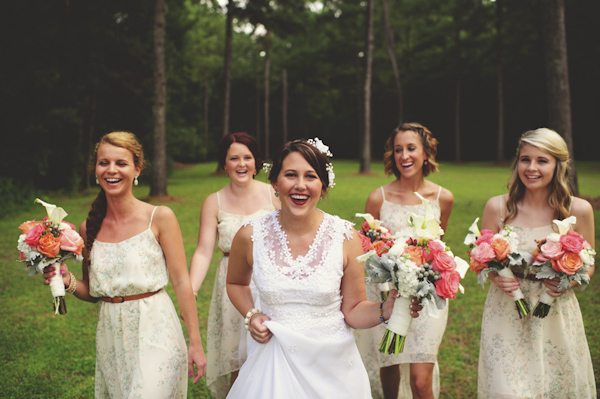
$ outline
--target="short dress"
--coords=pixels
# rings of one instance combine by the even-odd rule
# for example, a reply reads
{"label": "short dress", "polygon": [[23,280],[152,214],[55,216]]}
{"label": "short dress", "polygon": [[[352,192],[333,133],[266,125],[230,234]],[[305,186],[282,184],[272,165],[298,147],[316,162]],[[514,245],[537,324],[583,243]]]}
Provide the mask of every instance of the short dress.
{"label": "short dress", "polygon": [[[224,253],[216,272],[212,296],[209,311],[207,330],[207,358],[206,381],[208,388],[212,391],[215,398],[225,398],[230,388],[230,373],[239,370],[241,365],[240,354],[240,341],[243,329],[243,318],[230,301],[226,289],[226,279],[228,267],[229,254],[234,236],[242,225],[252,219],[272,212],[276,209],[272,202],[268,206],[248,215],[239,215],[221,211],[219,193],[217,191],[218,211],[218,249]],[[267,186],[266,194],[272,200],[270,186]],[[241,353],[242,359],[246,356]]]}
{"label": "short dress", "polygon": [[187,398],[187,348],[180,321],[173,303],[164,289],[170,280],[163,251],[151,228],[154,209],[148,229],[137,235],[117,243],[108,243],[95,240],[92,248],[89,281],[89,294],[94,297],[108,297],[127,296],[157,291],[154,295],[145,298],[118,303],[99,302],[96,344],[95,398]]}
{"label": "short dress", "polygon": [[[555,300],[548,315],[543,319],[529,315],[520,320],[513,298],[491,283],[483,311],[478,374],[478,395],[479,399],[490,398],[505,399],[540,398],[563,398],[584,399],[597,397],[593,368],[579,303],[571,288]],[[551,225],[532,228],[511,226],[514,232],[518,234],[519,244],[519,251],[533,252],[537,244],[535,240],[545,239],[553,230]],[[531,308],[535,306],[540,295],[545,289],[542,281],[519,278],[520,287]],[[503,219],[500,224],[500,228],[504,228]]]}
{"label": "short dress", "polygon": [[[437,361],[437,353],[445,331],[448,315],[448,301],[446,306],[439,314],[439,318],[433,318],[422,312],[418,318],[412,320],[409,332],[406,338],[403,352],[397,356],[380,353],[379,346],[386,329],[385,323],[366,330],[356,330],[355,334],[361,355],[369,374],[373,394],[374,398],[383,397],[379,368],[395,365],[400,365],[401,378],[399,393],[399,398],[412,398],[412,391],[410,385],[410,363],[434,363],[434,368],[432,385],[434,397],[438,398],[440,389],[439,374],[439,369]],[[425,215],[425,209],[423,205],[401,205],[386,200],[383,187],[380,187],[383,197],[383,201],[380,211],[380,218],[382,225],[394,233],[408,230],[407,220],[411,213]],[[375,302],[381,302],[381,296],[376,284],[367,283],[367,300]],[[436,220],[440,221],[441,211],[439,200],[442,188],[440,186],[436,200],[430,202]]]}

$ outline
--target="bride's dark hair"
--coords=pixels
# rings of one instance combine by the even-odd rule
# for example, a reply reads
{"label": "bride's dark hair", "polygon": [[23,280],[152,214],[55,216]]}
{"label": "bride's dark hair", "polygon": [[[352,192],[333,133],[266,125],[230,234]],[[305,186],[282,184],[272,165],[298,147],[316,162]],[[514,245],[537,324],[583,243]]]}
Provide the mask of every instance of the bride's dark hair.
{"label": "bride's dark hair", "polygon": [[[98,149],[102,144],[110,144],[117,147],[123,148],[131,152],[133,156],[135,166],[143,168],[145,165],[144,153],[142,147],[137,138],[133,133],[125,132],[112,132],[103,136],[95,146],[93,154],[90,160],[90,166],[92,170],[95,169]],[[86,220],[86,240],[84,265],[89,267],[90,263],[90,256],[93,244],[106,214],[107,207],[106,194],[101,187],[100,191],[92,204]]]}

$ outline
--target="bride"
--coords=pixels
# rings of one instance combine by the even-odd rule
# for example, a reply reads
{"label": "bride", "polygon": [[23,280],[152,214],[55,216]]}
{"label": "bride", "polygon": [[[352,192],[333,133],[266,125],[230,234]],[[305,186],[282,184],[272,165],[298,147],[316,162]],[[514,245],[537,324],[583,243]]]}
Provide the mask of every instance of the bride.
{"label": "bride", "polygon": [[[350,328],[370,328],[390,318],[396,294],[394,290],[382,304],[366,301],[363,266],[355,258],[363,253],[359,238],[351,223],[317,209],[317,203],[333,184],[332,166],[324,153],[331,155],[321,141],[317,139],[308,141],[298,140],[286,143],[275,156],[269,179],[281,201],[281,210],[252,220],[239,230],[233,241],[227,278],[227,292],[233,304],[245,318],[245,325],[254,341],[249,348],[248,356],[227,398],[327,398],[338,397],[371,398],[368,376],[359,354]],[[255,308],[249,284],[252,277],[257,287],[262,311]],[[420,306],[415,302],[411,306],[411,315],[416,318]]]}

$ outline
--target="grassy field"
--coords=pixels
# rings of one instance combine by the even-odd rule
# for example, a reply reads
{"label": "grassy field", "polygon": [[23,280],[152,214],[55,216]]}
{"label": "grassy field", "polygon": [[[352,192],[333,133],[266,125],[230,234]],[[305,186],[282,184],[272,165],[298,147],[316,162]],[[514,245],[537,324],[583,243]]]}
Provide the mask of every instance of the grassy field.
{"label": "grassy field", "polygon": [[[5,398],[92,398],[94,385],[96,305],[68,298],[68,315],[59,317],[52,316],[49,288],[43,286],[41,276],[29,277],[15,261],[17,257],[16,244],[19,233],[17,226],[23,221],[43,218],[45,209],[37,203],[25,209],[0,219],[0,272],[7,277],[0,280],[0,391]],[[482,311],[487,290],[478,285],[474,274],[468,273],[463,283],[467,292],[451,303],[449,320],[439,355],[441,374],[442,398],[476,398],[477,365]],[[431,180],[451,190],[456,198],[445,240],[457,254],[467,255],[462,241],[472,221],[481,214],[487,198],[505,192],[509,166],[498,167],[488,163],[463,165],[441,164],[441,173],[431,174]],[[197,240],[200,207],[206,196],[227,184],[227,177],[212,177],[216,164],[202,164],[176,171],[169,181],[169,193],[175,199],[165,204],[173,209],[179,219],[189,263]],[[373,164],[373,174],[368,176],[357,175],[358,163],[347,161],[335,161],[336,186],[321,204],[321,209],[358,223],[363,222],[353,215],[363,211],[366,198],[371,191],[391,180],[384,175],[380,164]],[[600,304],[600,280],[597,275],[587,290],[577,293],[580,302],[596,375],[596,384],[600,386]],[[78,225],[86,216],[91,202],[96,194],[95,190],[78,196],[38,195],[43,199],[63,207],[69,214],[66,220]],[[577,163],[581,195],[600,197],[600,163]],[[207,317],[216,264],[220,257],[215,253],[211,270],[199,294],[198,305],[201,333],[205,335]],[[189,387],[189,398],[210,398],[202,380],[198,385]],[[140,198],[148,196],[148,187],[143,184],[135,188],[135,194]],[[600,223],[596,222],[596,248],[600,248]],[[79,278],[82,272],[77,264],[71,268]],[[595,221],[600,220],[600,212],[595,210]],[[175,302],[174,294],[170,286],[168,290]]]}

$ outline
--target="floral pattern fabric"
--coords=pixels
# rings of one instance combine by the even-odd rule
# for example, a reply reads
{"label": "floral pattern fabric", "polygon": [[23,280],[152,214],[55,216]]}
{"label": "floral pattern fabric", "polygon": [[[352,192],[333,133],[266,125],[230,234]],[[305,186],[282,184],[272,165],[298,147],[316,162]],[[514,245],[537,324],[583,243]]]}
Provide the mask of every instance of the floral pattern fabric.
{"label": "floral pattern fabric", "polygon": [[[224,398],[228,393],[230,386],[230,373],[239,370],[242,361],[245,357],[244,353],[240,353],[240,341],[243,329],[243,318],[230,301],[226,291],[226,280],[229,256],[224,256],[219,264],[216,272],[209,312],[207,331],[207,366],[206,377],[207,385],[215,398]],[[240,215],[228,213],[218,209],[218,248],[224,253],[230,252],[233,239],[240,227],[246,222],[254,218],[273,212],[275,208],[272,204],[250,215]],[[268,196],[272,195],[269,186]]]}
{"label": "floral pattern fabric", "polygon": [[[439,370],[437,362],[437,353],[446,327],[448,315],[448,301],[446,306],[440,313],[439,318],[432,318],[422,312],[418,318],[412,320],[409,332],[406,338],[403,352],[397,356],[380,353],[379,346],[386,329],[385,323],[367,330],[355,330],[357,342],[364,364],[368,371],[374,398],[383,398],[379,368],[400,364],[401,376],[399,398],[412,398],[412,392],[410,386],[410,363],[434,363],[433,386],[434,396],[438,397],[440,388],[439,381]],[[422,204],[416,205],[401,205],[385,200],[385,196],[381,187],[384,199],[380,211],[380,218],[383,226],[388,228],[393,234],[409,230],[407,223],[410,214],[425,215],[425,208]],[[382,301],[380,292],[375,284],[367,283],[367,300],[375,302]],[[440,221],[441,211],[438,191],[438,197],[430,202],[436,220]]]}
{"label": "floral pattern fabric", "polygon": [[242,366],[238,377],[227,398],[261,399],[296,398],[326,399],[335,398],[371,398],[368,376],[360,358],[351,330],[345,323],[341,307],[341,282],[343,275],[343,242],[352,235],[351,223],[326,213],[307,253],[295,258],[291,256],[286,235],[278,221],[279,211],[250,222],[253,229],[253,279],[257,288],[262,310],[271,319],[264,324],[275,334],[267,344],[260,344],[250,339],[248,359]]}
{"label": "floral pattern fabric", "polygon": [[185,398],[187,394],[187,348],[182,329],[176,310],[169,296],[163,289],[169,281],[165,258],[153,231],[149,228],[140,234],[118,243],[94,242],[91,254],[90,281],[90,295],[97,297],[126,296],[161,290],[158,293],[146,298],[118,303],[99,302],[96,342],[95,398]]}
{"label": "floral pattern fabric", "polygon": [[[580,308],[576,297],[572,289],[556,299],[547,317],[542,319],[529,315],[522,319],[518,316],[513,299],[491,283],[483,312],[478,375],[478,398],[489,398],[517,399],[526,398],[597,398],[594,375]],[[533,252],[537,242],[553,232],[551,225],[535,228],[512,227],[519,237],[519,251]],[[542,282],[519,278],[520,287],[532,310],[545,287]]]}

